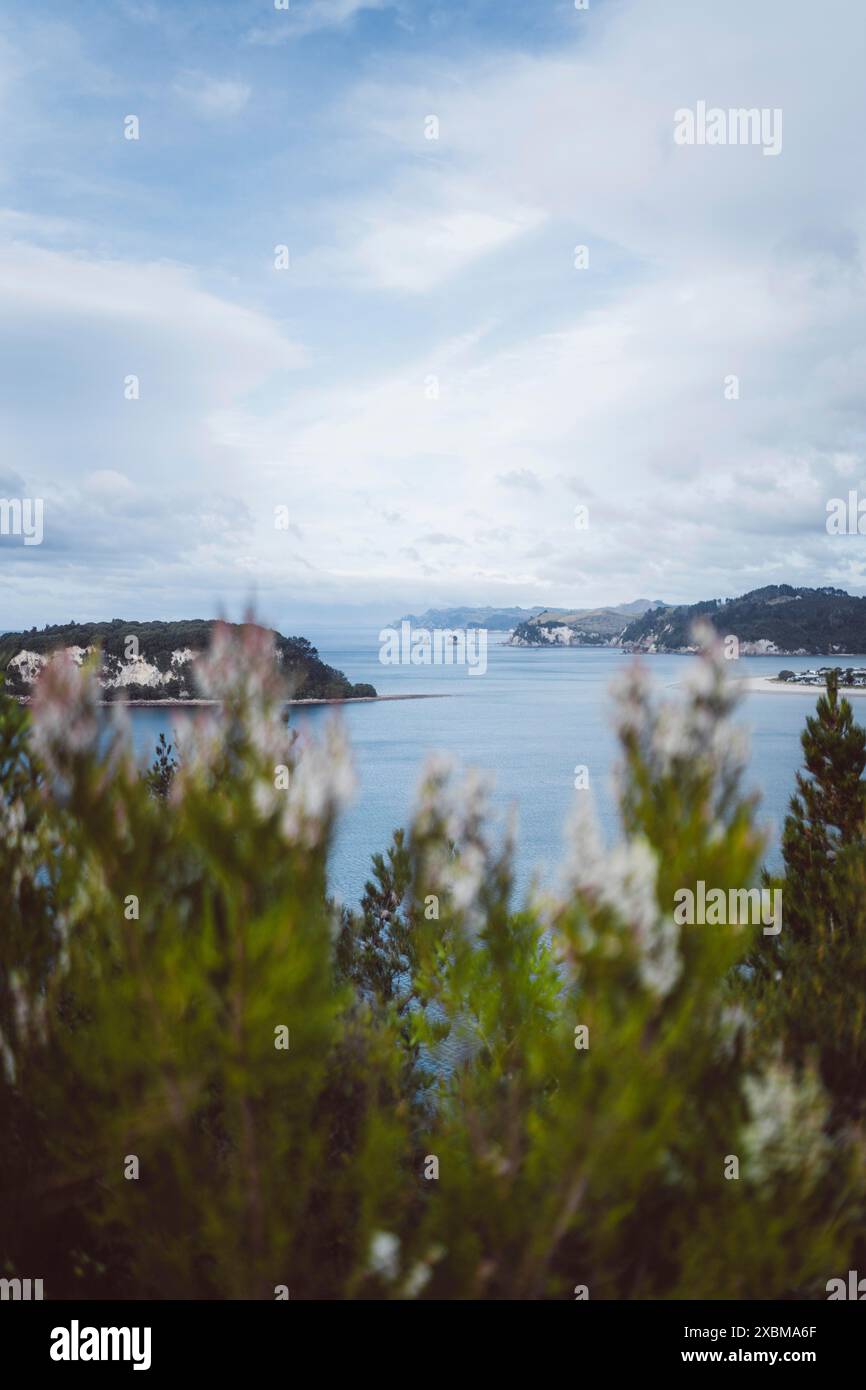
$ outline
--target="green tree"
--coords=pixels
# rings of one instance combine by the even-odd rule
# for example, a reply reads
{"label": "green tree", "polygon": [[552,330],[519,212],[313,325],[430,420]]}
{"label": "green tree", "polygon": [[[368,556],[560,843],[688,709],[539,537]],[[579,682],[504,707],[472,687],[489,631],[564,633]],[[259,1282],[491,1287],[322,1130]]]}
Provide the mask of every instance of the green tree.
{"label": "green tree", "polygon": [[173,746],[167,742],[164,732],[160,732],[153,762],[145,775],[145,782],[154,795],[164,798],[169,794],[178,765],[173,750]]}
{"label": "green tree", "polygon": [[800,1068],[814,1060],[831,1097],[835,1125],[862,1119],[866,1110],[866,781],[866,731],[855,722],[850,702],[838,695],[838,673],[830,672],[815,714],[808,717],[802,739],[805,769],[799,772],[782,839],[784,874],[781,880],[784,914],[783,930],[769,951],[754,960],[745,988],[756,997],[761,1034],[771,1048],[780,1044],[786,1057]]}
{"label": "green tree", "polygon": [[855,722],[850,701],[838,695],[838,671],[827,673],[825,693],[819,697],[816,713],[808,717],[801,739],[806,770],[797,772],[796,790],[784,828],[782,849],[786,870],[786,939],[809,937],[815,920],[832,910],[833,884],[839,859],[850,846],[863,845],[866,810],[866,783],[862,780],[866,762],[866,731]]}

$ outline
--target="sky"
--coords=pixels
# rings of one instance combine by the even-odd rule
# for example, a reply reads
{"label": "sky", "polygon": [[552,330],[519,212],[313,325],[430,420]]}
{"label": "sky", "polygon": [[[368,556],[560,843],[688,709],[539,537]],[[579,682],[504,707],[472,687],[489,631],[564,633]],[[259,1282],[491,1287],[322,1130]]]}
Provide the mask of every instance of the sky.
{"label": "sky", "polygon": [[[587,0],[360,0],[139,0],[5,0],[0,15],[0,498],[44,500],[43,543],[0,535],[0,629],[112,618],[239,617],[248,603],[285,632],[314,619],[382,620],[444,604],[587,606],[645,598],[687,603],[779,582],[866,590],[866,539],[826,533],[827,501],[866,487],[866,379],[863,134],[866,129],[866,6],[834,0]],[[781,149],[769,155],[761,144],[678,144],[675,113],[699,104],[780,112]]]}

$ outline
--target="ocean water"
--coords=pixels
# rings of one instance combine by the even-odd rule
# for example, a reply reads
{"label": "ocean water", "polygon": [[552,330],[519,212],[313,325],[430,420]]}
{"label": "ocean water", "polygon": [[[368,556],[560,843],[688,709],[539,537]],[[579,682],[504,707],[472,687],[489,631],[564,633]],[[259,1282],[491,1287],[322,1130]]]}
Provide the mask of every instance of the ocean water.
{"label": "ocean water", "polygon": [[[331,865],[331,889],[345,903],[357,902],[368,874],[371,854],[387,847],[393,830],[408,821],[425,758],[435,752],[449,752],[459,767],[477,767],[491,778],[491,807],[502,822],[513,806],[517,813],[517,893],[522,896],[535,876],[553,882],[564,851],[563,831],[575,797],[575,765],[587,766],[598,818],[606,838],[613,843],[619,831],[610,775],[618,757],[609,687],[632,659],[616,649],[571,648],[527,649],[505,646],[505,634],[489,634],[486,674],[469,676],[467,667],[382,666],[377,631],[323,630],[306,632],[324,660],[342,670],[353,681],[370,681],[381,694],[433,694],[442,698],[293,709],[292,721],[316,731],[332,718],[342,719],[350,737],[359,786],[356,800],[341,822]],[[761,795],[760,817],[771,835],[767,865],[778,864],[778,838],[801,759],[800,736],[806,715],[814,709],[817,692],[745,694],[736,717],[751,738],[745,786]],[[138,708],[131,712],[135,750],[148,761],[161,731],[176,742],[197,716],[194,711]],[[659,692],[674,696],[692,658],[660,655],[643,658]],[[782,668],[797,670],[828,662],[826,658],[741,657],[734,672],[739,676],[775,675]],[[866,699],[856,699],[855,714],[866,721]],[[844,657],[845,664],[866,665],[866,656]]]}

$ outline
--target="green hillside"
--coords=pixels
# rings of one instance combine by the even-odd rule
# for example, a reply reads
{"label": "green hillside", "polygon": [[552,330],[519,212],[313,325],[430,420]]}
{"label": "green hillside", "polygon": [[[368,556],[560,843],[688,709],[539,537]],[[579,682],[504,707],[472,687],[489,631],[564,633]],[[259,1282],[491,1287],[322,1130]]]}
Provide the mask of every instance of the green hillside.
{"label": "green hillside", "polygon": [[692,627],[697,618],[707,619],[722,636],[735,635],[741,643],[773,642],[780,653],[828,655],[838,652],[866,652],[866,598],[851,597],[844,590],[829,587],[814,589],[777,585],[758,589],[731,600],[713,600],[649,612],[628,625],[622,637],[622,645],[673,651],[693,646]]}
{"label": "green hillside", "polygon": [[[0,672],[5,674],[11,660],[22,650],[45,656],[60,648],[98,646],[102,651],[105,670],[119,671],[125,663],[128,639],[135,636],[141,658],[165,674],[172,670],[172,653],[188,649],[197,654],[208,647],[214,622],[204,619],[140,622],[116,619],[97,623],[49,625],[42,629],[7,633],[0,637]],[[297,698],[344,698],[376,695],[375,687],[368,684],[354,684],[341,672],[322,661],[315,647],[304,637],[285,637],[272,630],[276,651],[290,691]],[[194,660],[177,667],[167,683],[159,685],[129,684],[123,686],[123,694],[132,699],[190,698],[197,694],[192,668]],[[30,687],[15,670],[9,672],[8,687],[14,694],[26,694]],[[109,686],[105,695],[116,693]]]}

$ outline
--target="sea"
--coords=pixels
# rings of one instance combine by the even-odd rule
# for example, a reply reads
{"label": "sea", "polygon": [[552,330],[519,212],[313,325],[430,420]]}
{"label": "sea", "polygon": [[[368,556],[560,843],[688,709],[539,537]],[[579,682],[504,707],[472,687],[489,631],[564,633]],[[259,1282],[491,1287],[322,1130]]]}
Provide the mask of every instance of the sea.
{"label": "sea", "polygon": [[[351,681],[371,682],[382,695],[424,694],[438,697],[291,709],[290,721],[315,733],[332,719],[342,720],[350,738],[358,786],[355,800],[340,822],[330,866],[330,891],[348,906],[358,902],[370,873],[371,855],[387,848],[394,830],[408,823],[425,761],[433,753],[449,753],[458,768],[478,768],[490,782],[491,811],[500,830],[514,808],[517,818],[516,900],[522,899],[534,881],[555,884],[565,848],[564,830],[576,797],[575,768],[586,766],[600,826],[608,843],[615,843],[619,830],[612,775],[618,756],[610,688],[633,658],[614,648],[521,648],[507,645],[507,634],[489,633],[485,674],[470,675],[468,666],[382,665],[378,630],[324,628],[305,632],[325,662],[342,670]],[[802,757],[800,737],[807,714],[813,712],[818,691],[745,693],[735,719],[749,734],[750,750],[744,785],[760,795],[759,819],[768,833],[767,867],[779,866],[779,836]],[[207,712],[164,707],[132,709],[133,743],[142,762],[150,761],[160,732],[181,748],[191,720],[208,717]],[[660,696],[677,698],[692,656],[652,655],[642,658]],[[736,676],[775,676],[780,669],[799,670],[831,663],[828,657],[741,657],[736,664]],[[866,656],[845,654],[832,662],[866,666]],[[866,700],[856,700],[854,713],[866,720]]]}

